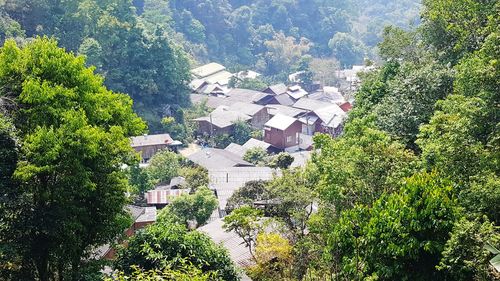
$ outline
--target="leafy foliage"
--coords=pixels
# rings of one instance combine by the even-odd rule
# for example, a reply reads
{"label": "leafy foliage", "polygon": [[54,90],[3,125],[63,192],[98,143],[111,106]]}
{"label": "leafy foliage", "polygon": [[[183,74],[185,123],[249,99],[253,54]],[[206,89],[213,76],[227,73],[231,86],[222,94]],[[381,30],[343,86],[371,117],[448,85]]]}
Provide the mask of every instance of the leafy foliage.
{"label": "leafy foliage", "polygon": [[244,160],[254,164],[257,165],[261,165],[265,164],[266,160],[266,159],[269,155],[268,154],[263,148],[259,147],[253,147],[255,148],[251,148],[246,151],[244,156],[243,157]]}
{"label": "leafy foliage", "polygon": [[218,205],[218,201],[213,192],[213,191],[205,187],[199,187],[194,194],[183,195],[174,199],[168,206],[166,213],[162,216],[174,216],[179,222],[187,224],[192,221],[199,226],[204,225],[208,220]]}
{"label": "leafy foliage", "polygon": [[162,183],[169,183],[171,179],[179,174],[180,166],[180,156],[173,152],[168,150],[164,150],[156,154],[150,159],[149,164],[146,170],[150,183],[153,186]]}
{"label": "leafy foliage", "polygon": [[[14,41],[8,40],[0,51],[0,96],[2,100],[11,101],[17,106],[1,105],[11,118],[19,150],[8,139],[5,147],[8,158],[6,169],[2,171],[1,194],[11,194],[9,205],[2,204],[2,231],[0,239],[2,245],[12,246],[15,251],[10,262],[14,262],[12,278],[48,280],[56,276],[74,278],[93,260],[89,257],[93,248],[111,242],[129,223],[124,208],[126,201],[127,179],[120,166],[125,163],[135,163],[128,136],[142,133],[146,125],[132,112],[132,100],[127,96],[109,91],[103,85],[103,79],[93,73],[92,69],[86,68],[84,58],[75,56],[57,47],[56,41],[43,38],[38,38],[20,49]],[[12,175],[12,169],[12,161],[18,161]],[[6,131],[2,127],[4,140]]]}
{"label": "leafy foliage", "polygon": [[211,241],[209,237],[197,231],[188,231],[184,225],[173,222],[167,217],[158,220],[156,224],[150,226],[129,239],[127,247],[120,250],[115,263],[115,267],[126,274],[130,274],[134,272],[133,265],[136,265],[139,269],[147,271],[152,270],[168,271],[172,270],[181,272],[185,270],[185,264],[191,264],[206,274],[213,274],[217,280],[239,280],[237,272],[228,255],[227,251],[222,248]]}
{"label": "leafy foliage", "polygon": [[440,179],[438,175],[434,174],[417,174],[407,180],[400,192],[382,196],[373,203],[372,207],[367,207],[360,205],[349,211],[344,211],[337,224],[330,230],[332,234],[327,247],[328,256],[339,263],[340,269],[337,274],[343,278],[355,279],[360,278],[377,278],[381,280],[432,280],[441,278],[434,266],[439,262],[441,255],[458,214],[458,208],[454,202],[453,189],[450,182]]}

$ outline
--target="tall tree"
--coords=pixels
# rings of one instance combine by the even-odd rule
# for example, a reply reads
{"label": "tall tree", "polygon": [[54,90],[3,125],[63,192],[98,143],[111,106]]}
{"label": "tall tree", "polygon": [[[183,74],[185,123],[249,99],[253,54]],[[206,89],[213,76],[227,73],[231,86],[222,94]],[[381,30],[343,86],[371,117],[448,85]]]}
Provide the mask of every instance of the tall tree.
{"label": "tall tree", "polygon": [[65,52],[52,40],[38,38],[21,49],[12,41],[8,41],[0,51],[0,98],[14,102],[14,106],[5,109],[11,118],[20,147],[16,169],[11,178],[3,177],[0,194],[12,193],[5,187],[15,191],[8,214],[3,220],[4,230],[0,235],[0,241],[5,245],[13,245],[16,250],[14,273],[18,280],[78,280],[81,268],[91,260],[92,251],[97,247],[112,240],[122,232],[128,217],[123,208],[126,201],[125,192],[127,188],[126,177],[119,166],[125,163],[131,163],[134,159],[127,136],[138,134],[144,131],[146,125],[132,112],[132,101],[127,96],[111,92],[104,87],[102,78],[94,74],[92,70],[85,67],[84,59]]}

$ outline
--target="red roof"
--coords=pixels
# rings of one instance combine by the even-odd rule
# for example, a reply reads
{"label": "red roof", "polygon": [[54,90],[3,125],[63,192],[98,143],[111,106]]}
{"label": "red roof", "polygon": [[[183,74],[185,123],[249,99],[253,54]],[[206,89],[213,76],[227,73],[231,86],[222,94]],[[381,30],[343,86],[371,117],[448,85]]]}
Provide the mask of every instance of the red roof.
{"label": "red roof", "polygon": [[341,103],[340,108],[345,112],[346,112],[350,111],[353,107],[351,103],[347,102],[342,104]]}

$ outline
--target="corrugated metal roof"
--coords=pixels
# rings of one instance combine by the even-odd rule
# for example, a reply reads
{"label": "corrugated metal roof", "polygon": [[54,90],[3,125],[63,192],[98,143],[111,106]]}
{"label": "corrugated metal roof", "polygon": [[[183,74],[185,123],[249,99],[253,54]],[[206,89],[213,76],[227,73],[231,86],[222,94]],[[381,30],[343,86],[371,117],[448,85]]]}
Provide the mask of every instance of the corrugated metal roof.
{"label": "corrugated metal roof", "polygon": [[232,125],[238,121],[247,121],[251,119],[251,117],[241,112],[237,111],[229,110],[229,107],[225,106],[219,106],[208,116],[195,119],[193,121],[203,121],[210,122],[214,125],[220,128],[224,128],[228,127]]}
{"label": "corrugated metal roof", "polygon": [[285,93],[286,93],[287,89],[286,85],[282,83],[274,85],[268,87],[265,91],[269,91],[274,93],[275,95],[279,95]]}
{"label": "corrugated metal roof", "polygon": [[231,152],[225,150],[212,148],[208,148],[197,152],[189,156],[188,155],[188,159],[197,164],[207,169],[221,168],[225,168],[241,166],[254,166],[237,155]]}
{"label": "corrugated metal roof", "polygon": [[249,149],[257,147],[259,147],[265,150],[269,149],[271,146],[272,145],[263,141],[252,138],[246,142],[242,147],[248,150]]}
{"label": "corrugated metal roof", "polygon": [[233,76],[233,74],[227,71],[223,70],[223,71],[218,72],[209,76],[204,78],[205,81],[211,84],[216,84],[216,83],[223,86],[228,84],[230,80]]}
{"label": "corrugated metal roof", "polygon": [[172,143],[173,141],[169,134],[158,134],[156,135],[150,135],[136,136],[131,138],[131,146],[135,148],[136,147],[146,146],[157,145],[163,145],[167,144],[168,145]]}
{"label": "corrugated metal roof", "polygon": [[308,92],[301,88],[300,86],[297,85],[289,87],[289,91],[287,91],[288,96],[289,95],[296,100],[297,100],[308,95]]}
{"label": "corrugated metal roof", "polygon": [[247,150],[247,149],[240,145],[235,143],[232,143],[228,145],[224,150],[231,152],[239,156],[239,157],[243,157],[245,154]]}
{"label": "corrugated metal roof", "polygon": [[198,77],[199,78],[203,78],[211,75],[224,70],[226,69],[224,66],[217,63],[210,63],[191,70],[191,73]]}
{"label": "corrugated metal roof", "polygon": [[344,103],[345,101],[344,97],[338,92],[331,92],[321,91],[309,95],[308,98],[310,99],[317,100],[325,102],[340,104],[338,103]]}
{"label": "corrugated metal roof", "polygon": [[209,183],[210,187],[216,190],[219,201],[219,205],[221,209],[225,209],[228,199],[235,191],[237,189],[243,186],[246,182],[260,180],[269,180],[273,179],[274,175],[279,173],[279,172],[268,167],[230,167],[226,168],[217,168],[209,169]]}
{"label": "corrugated metal roof", "polygon": [[339,106],[335,104],[332,104],[328,107],[324,107],[320,109],[312,111],[323,121],[323,125],[327,127],[336,128],[343,122],[347,115],[346,114]]}
{"label": "corrugated metal roof", "polygon": [[256,114],[264,108],[264,106],[250,103],[240,102],[235,102],[229,106],[229,109],[234,111],[241,112],[245,114],[250,116],[254,116]]}
{"label": "corrugated metal roof", "polygon": [[220,244],[227,249],[232,260],[238,265],[242,267],[245,267],[251,264],[252,257],[249,250],[246,246],[242,238],[238,236],[235,232],[226,232],[223,228],[223,219],[218,219],[197,229],[199,231],[206,233],[215,243]]}
{"label": "corrugated metal roof", "polygon": [[234,102],[240,101],[243,102],[252,103],[256,103],[270,96],[269,94],[262,92],[246,89],[235,88],[230,90],[225,94]]}
{"label": "corrugated metal roof", "polygon": [[283,94],[282,94],[274,96],[274,99],[281,105],[291,106],[292,105],[296,102],[295,101],[291,96],[286,93],[285,93]]}
{"label": "corrugated metal roof", "polygon": [[312,111],[322,108],[328,107],[332,105],[332,103],[308,98],[300,98],[293,106],[293,107]]}
{"label": "corrugated metal roof", "polygon": [[154,189],[156,190],[151,190],[147,192],[146,196],[147,204],[149,205],[164,204],[168,204],[172,201],[171,200],[184,194],[189,194],[189,189]]}
{"label": "corrugated metal roof", "polygon": [[267,105],[266,108],[268,108],[268,113],[273,116],[278,114],[285,115],[291,117],[296,117],[301,115],[307,112],[306,110],[284,105]]}
{"label": "corrugated metal roof", "polygon": [[145,222],[152,223],[156,221],[157,211],[156,207],[145,207],[144,210],[143,214],[138,218],[137,219],[135,222],[140,223]]}
{"label": "corrugated metal roof", "polygon": [[266,123],[265,126],[268,127],[275,128],[281,130],[285,130],[298,120],[295,118],[280,114],[277,114]]}

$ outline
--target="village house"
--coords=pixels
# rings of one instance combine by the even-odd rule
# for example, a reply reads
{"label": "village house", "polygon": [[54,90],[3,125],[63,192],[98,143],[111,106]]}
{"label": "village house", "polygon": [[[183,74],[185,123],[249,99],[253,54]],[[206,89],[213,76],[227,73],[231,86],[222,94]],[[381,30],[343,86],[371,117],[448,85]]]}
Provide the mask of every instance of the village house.
{"label": "village house", "polygon": [[320,121],[319,126],[317,129],[318,132],[325,133],[335,137],[339,136],[342,132],[343,128],[343,124],[347,116],[347,115],[338,105],[332,104],[332,105],[318,109],[314,110],[312,113],[313,116],[317,116]]}
{"label": "village house", "polygon": [[296,101],[291,96],[286,93],[278,95],[274,95],[269,99],[267,104],[273,104],[289,106],[293,105]]}
{"label": "village house", "polygon": [[185,194],[189,194],[190,190],[188,189],[166,189],[156,188],[158,189],[151,190],[146,193],[145,196],[148,206],[153,206],[157,208],[157,209],[161,209],[168,205],[172,200]]}
{"label": "village house", "polygon": [[240,157],[241,158],[243,158],[247,150],[246,148],[245,148],[241,145],[235,143],[231,143],[223,150],[228,151]]}
{"label": "village house", "polygon": [[[124,233],[126,237],[130,237],[134,235],[138,231],[146,227],[147,226],[156,222],[157,211],[156,207],[144,207],[129,205],[126,208],[131,215],[133,222],[131,226],[126,229]],[[97,258],[107,260],[113,260],[116,255],[116,250],[109,244],[107,244],[102,246],[97,249],[95,254]]]}
{"label": "village house", "polygon": [[162,150],[169,148],[174,149],[183,143],[173,140],[169,134],[158,134],[156,135],[147,135],[132,137],[131,140],[131,145],[133,149],[141,155],[142,162],[146,162],[150,159],[157,153]]}
{"label": "village house", "polygon": [[279,95],[284,94],[286,93],[288,89],[286,85],[282,83],[274,85],[272,85],[262,91],[265,93],[267,93],[273,95]]}
{"label": "village house", "polygon": [[298,149],[299,143],[299,135],[302,130],[302,123],[295,118],[279,114],[277,114],[265,124],[264,129],[264,141],[270,144],[278,149],[288,151],[294,151]]}
{"label": "village house", "polygon": [[303,89],[298,85],[294,85],[289,87],[286,93],[293,99],[296,100],[298,100],[308,95],[308,92]]}
{"label": "village house", "polygon": [[326,87],[326,86],[320,91],[318,91],[313,93],[309,95],[308,96],[309,99],[317,100],[325,102],[334,103],[339,105],[345,103],[346,101],[342,94],[340,92],[338,88],[334,87]]}
{"label": "village house", "polygon": [[219,106],[207,116],[194,119],[198,124],[198,134],[214,135],[231,134],[233,130],[234,124],[239,121],[248,122],[253,118],[241,112],[237,111],[230,110],[228,106]]}
{"label": "village house", "polygon": [[208,148],[199,151],[195,153],[188,156],[188,159],[192,162],[208,170],[216,168],[242,167],[250,167],[255,165],[243,160],[240,156],[228,151],[222,149]]}
{"label": "village house", "polygon": [[234,143],[229,144],[224,150],[231,152],[243,158],[246,153],[249,149],[256,148],[260,148],[267,152],[269,154],[278,152],[274,147],[273,149],[272,145],[263,141],[252,138],[251,137],[245,144],[241,145]]}
{"label": "village house", "polygon": [[270,118],[268,111],[264,106],[260,105],[242,102],[236,102],[227,107],[229,110],[243,113],[251,117],[250,122],[253,128],[262,129],[264,125]]}
{"label": "village house", "polygon": [[261,74],[251,70],[246,70],[244,71],[240,71],[234,76],[240,80],[251,79],[257,79]]}
{"label": "village house", "polygon": [[232,89],[230,89],[226,94],[226,95],[230,101],[235,102],[241,102],[252,103],[262,105],[266,105],[272,97],[272,95],[263,92],[246,89],[236,88]]}
{"label": "village house", "polygon": [[227,86],[233,74],[227,71],[225,67],[217,63],[210,63],[191,70],[191,73],[194,77],[196,79],[202,80],[209,84],[217,84],[221,86]]}
{"label": "village house", "polygon": [[274,105],[267,105],[266,108],[267,108],[270,115],[272,117],[278,114],[284,115],[295,118],[303,115],[308,112],[307,110],[296,108],[289,106],[282,105],[278,105],[272,104]]}

